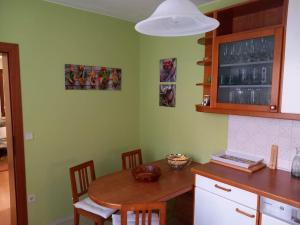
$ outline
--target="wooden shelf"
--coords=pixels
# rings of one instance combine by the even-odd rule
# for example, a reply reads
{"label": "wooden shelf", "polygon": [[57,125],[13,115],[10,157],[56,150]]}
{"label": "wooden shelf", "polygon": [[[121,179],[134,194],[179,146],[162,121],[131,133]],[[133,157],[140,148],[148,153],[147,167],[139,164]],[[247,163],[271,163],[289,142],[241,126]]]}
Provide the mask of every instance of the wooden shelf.
{"label": "wooden shelf", "polygon": [[267,61],[252,62],[240,63],[224,64],[220,64],[219,67],[233,67],[248,66],[256,65],[267,64],[273,64],[273,61],[271,60],[269,60]]}
{"label": "wooden shelf", "polygon": [[211,86],[211,83],[197,83],[196,86],[207,86],[205,87]]}
{"label": "wooden shelf", "polygon": [[213,63],[211,61],[203,60],[195,62],[198,64],[196,65],[205,66],[209,66]]}
{"label": "wooden shelf", "polygon": [[300,114],[280,113],[281,112],[277,113],[257,111],[239,110],[225,109],[213,108],[209,106],[204,106],[199,104],[197,105],[196,106],[196,111],[200,112],[209,113],[222,114],[233,115],[237,115],[248,116],[257,117],[274,118],[279,119],[296,120],[300,120]]}
{"label": "wooden shelf", "polygon": [[198,39],[197,43],[201,45],[211,45],[212,43],[212,38],[203,37],[199,39]]}
{"label": "wooden shelf", "polygon": [[264,85],[261,84],[257,85],[219,85],[218,88],[271,88],[272,86],[273,85],[269,84]]}

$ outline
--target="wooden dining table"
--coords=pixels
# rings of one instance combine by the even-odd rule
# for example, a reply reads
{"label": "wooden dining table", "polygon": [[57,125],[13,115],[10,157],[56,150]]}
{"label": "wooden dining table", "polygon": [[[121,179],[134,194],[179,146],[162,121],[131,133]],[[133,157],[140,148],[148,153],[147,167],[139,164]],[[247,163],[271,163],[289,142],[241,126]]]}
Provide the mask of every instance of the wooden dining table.
{"label": "wooden dining table", "polygon": [[120,210],[123,204],[160,201],[167,201],[193,190],[195,177],[191,172],[192,167],[199,165],[199,163],[194,162],[180,170],[175,170],[170,168],[166,159],[149,163],[159,166],[161,170],[161,175],[157,182],[144,182],[136,181],[132,174],[130,169],[117,172],[99,177],[89,185],[88,196],[97,203],[103,206]]}

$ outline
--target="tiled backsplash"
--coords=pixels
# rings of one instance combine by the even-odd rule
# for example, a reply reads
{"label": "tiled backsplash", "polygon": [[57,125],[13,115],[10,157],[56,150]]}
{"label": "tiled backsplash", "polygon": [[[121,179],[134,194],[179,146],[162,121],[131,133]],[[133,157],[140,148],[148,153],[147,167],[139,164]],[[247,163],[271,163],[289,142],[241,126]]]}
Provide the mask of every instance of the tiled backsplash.
{"label": "tiled backsplash", "polygon": [[228,150],[230,150],[258,156],[264,158],[267,164],[269,161],[272,144],[278,145],[279,149],[278,164],[278,168],[290,170],[292,160],[296,152],[295,148],[300,145],[300,121],[283,120],[253,117],[229,116],[228,133]]}

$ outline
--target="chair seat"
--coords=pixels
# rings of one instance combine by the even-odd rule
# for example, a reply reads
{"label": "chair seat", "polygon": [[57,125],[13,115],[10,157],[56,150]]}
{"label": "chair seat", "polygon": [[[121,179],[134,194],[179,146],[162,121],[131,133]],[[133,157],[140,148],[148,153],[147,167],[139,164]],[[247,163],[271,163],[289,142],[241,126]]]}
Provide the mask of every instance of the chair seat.
{"label": "chair seat", "polygon": [[[135,213],[131,212],[133,211],[128,211],[127,218],[127,225],[135,225]],[[115,225],[121,225],[121,215],[119,214],[113,214],[112,217],[112,224]],[[158,213],[152,213],[151,224],[152,225],[159,225],[159,217]],[[142,215],[140,212],[139,219],[139,225],[143,224],[142,223]],[[146,220],[146,224],[148,224],[148,214],[147,212],[145,216]]]}
{"label": "chair seat", "polygon": [[107,208],[103,206],[99,205],[91,200],[91,199],[87,197],[87,198],[84,199],[74,204],[74,207],[77,208],[82,209],[89,212],[93,213],[102,217],[106,219],[112,215],[113,213],[117,211],[117,210],[109,208]]}

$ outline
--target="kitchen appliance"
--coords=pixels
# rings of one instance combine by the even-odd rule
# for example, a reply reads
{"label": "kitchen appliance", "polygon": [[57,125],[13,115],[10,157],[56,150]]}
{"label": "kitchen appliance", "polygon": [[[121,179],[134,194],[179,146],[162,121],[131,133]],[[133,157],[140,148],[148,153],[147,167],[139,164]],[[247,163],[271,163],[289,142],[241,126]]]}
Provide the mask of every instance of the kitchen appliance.
{"label": "kitchen appliance", "polygon": [[260,202],[261,202],[260,206],[260,210],[262,214],[262,216],[261,225],[300,225],[300,208],[297,208],[268,198],[262,197],[261,196]]}

